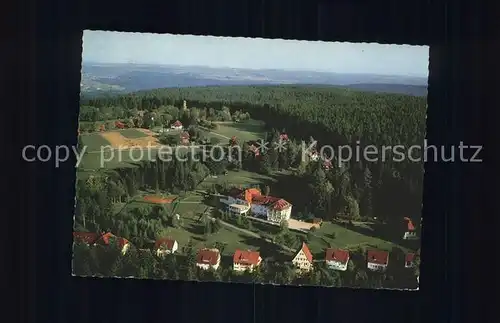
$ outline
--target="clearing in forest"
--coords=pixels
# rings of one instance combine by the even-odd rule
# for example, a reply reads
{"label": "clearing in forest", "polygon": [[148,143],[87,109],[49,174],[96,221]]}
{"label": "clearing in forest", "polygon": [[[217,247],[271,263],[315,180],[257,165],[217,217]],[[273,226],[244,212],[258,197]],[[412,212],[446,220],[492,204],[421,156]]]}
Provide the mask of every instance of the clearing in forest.
{"label": "clearing in forest", "polygon": [[213,132],[229,138],[236,136],[237,140],[246,141],[264,139],[265,131],[263,122],[256,120],[246,120],[248,121],[236,122],[229,122],[217,123],[217,129],[211,130]]}
{"label": "clearing in forest", "polygon": [[146,133],[143,129],[128,129],[121,131],[115,131],[105,132],[100,134],[104,139],[108,141],[113,148],[119,148],[139,146],[140,147],[155,146],[159,145],[158,139],[154,137],[150,132]]}

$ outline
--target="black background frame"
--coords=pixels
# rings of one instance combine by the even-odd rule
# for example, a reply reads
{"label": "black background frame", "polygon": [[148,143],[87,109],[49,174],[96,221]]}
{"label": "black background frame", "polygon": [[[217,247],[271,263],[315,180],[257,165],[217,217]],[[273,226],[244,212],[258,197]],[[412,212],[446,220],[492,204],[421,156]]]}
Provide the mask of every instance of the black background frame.
{"label": "black background frame", "polygon": [[[489,220],[485,211],[493,196],[482,184],[484,164],[427,163],[425,168],[421,279],[420,290],[415,292],[233,284],[156,281],[149,280],[80,278],[71,276],[72,216],[74,208],[75,178],[74,159],[56,170],[52,164],[23,163],[18,149],[13,155],[16,165],[26,168],[18,175],[6,171],[6,180],[18,185],[12,188],[13,197],[9,200],[20,216],[9,220],[20,220],[5,235],[15,250],[9,250],[3,259],[14,259],[3,276],[11,283],[15,274],[23,274],[6,304],[15,312],[4,316],[6,322],[269,322],[433,322],[482,321],[489,313],[475,309],[483,300],[478,291],[491,284],[485,269],[478,269],[484,261],[479,246],[490,244],[479,231]],[[15,98],[13,108],[6,112],[14,126],[12,142],[16,145],[75,145],[78,119],[82,38],[83,29],[312,40],[370,42],[418,45],[430,45],[427,138],[431,144],[447,145],[461,141],[471,144],[483,144],[482,133],[493,119],[485,114],[485,104],[477,99],[483,90],[480,55],[486,51],[481,48],[492,44],[475,40],[480,33],[480,15],[473,3],[466,5],[431,4],[424,1],[379,1],[367,3],[356,1],[327,2],[262,0],[220,1],[91,1],[84,2],[40,3],[25,15],[16,17],[17,26],[24,26],[20,33],[11,35],[12,46],[5,49],[9,58],[20,63],[7,66],[19,88],[9,94]],[[20,307],[9,304],[18,300],[25,304]],[[470,256],[470,261],[462,262],[464,253]],[[474,213],[474,221],[464,223]]]}

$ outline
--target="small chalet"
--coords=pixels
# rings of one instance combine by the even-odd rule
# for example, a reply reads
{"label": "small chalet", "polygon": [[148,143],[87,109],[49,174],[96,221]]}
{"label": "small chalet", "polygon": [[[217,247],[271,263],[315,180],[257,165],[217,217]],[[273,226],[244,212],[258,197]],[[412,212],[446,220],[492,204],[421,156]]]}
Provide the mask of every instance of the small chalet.
{"label": "small chalet", "polygon": [[161,238],[156,241],[154,247],[155,252],[157,256],[161,256],[174,253],[178,250],[178,243],[175,239],[165,238]]}
{"label": "small chalet", "polygon": [[176,121],[171,125],[171,129],[180,130],[184,129],[183,128],[183,127],[182,123],[178,120]]}
{"label": "small chalet", "polygon": [[350,258],[349,252],[346,250],[330,248],[326,250],[325,261],[326,265],[331,269],[343,271],[347,270],[348,263]]}
{"label": "small chalet", "polygon": [[413,268],[415,265],[415,254],[413,253],[407,253],[405,259],[405,268]]}
{"label": "small chalet", "polygon": [[254,155],[254,157],[258,157],[260,154],[260,152],[258,148],[254,144],[250,144],[249,147],[249,151],[253,153]]}
{"label": "small chalet", "polygon": [[414,226],[413,222],[410,218],[406,217],[403,219],[407,222],[406,225],[406,230],[403,236],[403,239],[406,240],[413,240],[418,239],[415,226]]}
{"label": "small chalet", "polygon": [[300,249],[297,252],[295,256],[292,261],[292,264],[296,267],[298,271],[302,272],[306,272],[311,270],[313,267],[313,257],[311,252],[307,245],[303,242]]}
{"label": "small chalet", "polygon": [[388,263],[389,259],[389,254],[387,251],[375,250],[369,250],[367,253],[367,267],[369,270],[376,271],[385,271],[387,268]]}
{"label": "small chalet", "polygon": [[122,254],[125,254],[128,250],[130,246],[130,244],[128,240],[124,238],[118,237],[109,232],[100,236],[96,243],[101,244],[106,246],[110,246],[114,244],[119,248]]}
{"label": "small chalet", "polygon": [[218,249],[213,248],[211,249],[206,248],[199,250],[199,251],[197,255],[196,262],[196,266],[201,269],[205,270],[212,269],[216,270],[219,268],[220,264],[221,257],[220,252]]}
{"label": "small chalet", "polygon": [[232,136],[229,141],[229,145],[232,146],[238,145],[236,144],[238,143],[237,140],[236,136]]}
{"label": "small chalet", "polygon": [[317,151],[313,150],[315,151],[310,151],[308,154],[310,159],[313,161],[318,161],[320,157]]}
{"label": "small chalet", "polygon": [[96,233],[82,232],[73,232],[74,241],[82,242],[90,246],[95,246],[98,244],[108,246],[116,242],[116,246],[121,250],[122,254],[126,253],[130,246],[130,244],[128,240],[124,238],[118,237],[109,232],[101,235]]}
{"label": "small chalet", "polygon": [[123,129],[125,128],[125,124],[120,121],[116,121],[115,123],[115,127],[119,129]]}
{"label": "small chalet", "polygon": [[322,165],[323,169],[328,170],[330,170],[333,166],[332,162],[329,160],[324,160]]}
{"label": "small chalet", "polygon": [[262,259],[258,251],[254,251],[246,250],[248,251],[240,250],[236,250],[233,259],[233,270],[238,272],[249,271],[251,272],[257,267],[261,264]]}
{"label": "small chalet", "polygon": [[188,132],[182,132],[180,135],[180,143],[183,144],[187,144],[185,145],[189,144],[190,136]]}
{"label": "small chalet", "polygon": [[287,134],[286,133],[282,133],[281,135],[280,133],[279,139],[282,141],[288,141],[289,139]]}

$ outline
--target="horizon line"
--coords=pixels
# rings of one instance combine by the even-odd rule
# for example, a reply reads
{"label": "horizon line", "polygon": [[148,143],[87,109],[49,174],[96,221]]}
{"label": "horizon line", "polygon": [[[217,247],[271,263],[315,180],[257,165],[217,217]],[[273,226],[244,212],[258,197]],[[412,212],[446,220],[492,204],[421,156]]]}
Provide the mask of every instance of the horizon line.
{"label": "horizon line", "polygon": [[424,78],[428,79],[428,75],[416,74],[387,74],[355,72],[338,72],[327,70],[304,69],[296,68],[259,68],[241,67],[219,66],[202,65],[192,64],[187,65],[185,64],[166,64],[152,63],[130,62],[109,62],[87,61],[82,58],[82,64],[109,65],[144,65],[149,66],[172,67],[195,67],[217,69],[251,70],[256,71],[266,71],[274,70],[278,71],[301,72],[310,72],[330,74],[351,75],[365,75],[390,76]]}

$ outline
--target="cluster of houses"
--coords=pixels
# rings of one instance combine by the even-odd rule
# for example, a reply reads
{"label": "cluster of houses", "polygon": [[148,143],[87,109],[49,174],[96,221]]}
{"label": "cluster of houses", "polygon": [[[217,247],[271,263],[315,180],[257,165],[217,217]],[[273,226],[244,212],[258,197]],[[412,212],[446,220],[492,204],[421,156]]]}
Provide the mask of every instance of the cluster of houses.
{"label": "cluster of houses", "polygon": [[282,221],[289,220],[291,215],[292,204],[281,198],[271,196],[263,195],[259,189],[255,188],[244,189],[236,188],[231,188],[226,197],[219,199],[226,207],[227,211],[234,215],[247,215],[250,210],[253,216],[258,217],[274,223],[281,223]]}
{"label": "cluster of houses", "polygon": [[[130,247],[129,240],[115,236],[111,233],[100,234],[84,232],[74,232],[74,239],[85,243],[92,246],[99,244],[109,246],[114,242],[124,255]],[[263,259],[262,258],[259,251],[243,250],[236,250],[233,256],[233,270],[237,272],[252,271],[261,265]],[[336,248],[326,248],[324,261],[328,268],[333,270],[346,271],[350,257],[350,251]],[[220,251],[215,248],[203,248],[198,251],[196,258],[196,266],[201,269],[206,270],[216,270],[220,267],[221,257]],[[313,269],[315,260],[307,244],[304,241],[301,246],[293,258],[291,262],[298,272],[307,272]],[[380,250],[369,250],[367,253],[367,269],[372,271],[383,272],[386,270],[389,263],[389,252]],[[159,257],[177,252],[179,245],[175,239],[167,238],[161,238],[156,241],[153,248],[153,252]],[[411,268],[415,266],[415,253],[406,254],[404,264],[405,268]]]}

